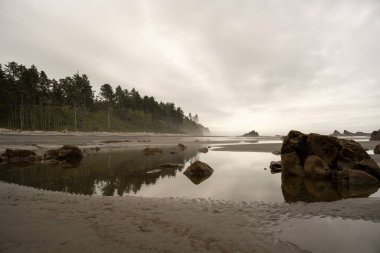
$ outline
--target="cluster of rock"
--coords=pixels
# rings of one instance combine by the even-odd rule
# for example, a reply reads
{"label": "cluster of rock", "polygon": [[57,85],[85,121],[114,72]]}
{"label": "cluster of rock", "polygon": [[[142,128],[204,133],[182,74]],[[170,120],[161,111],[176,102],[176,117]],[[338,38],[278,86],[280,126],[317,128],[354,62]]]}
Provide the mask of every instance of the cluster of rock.
{"label": "cluster of rock", "polygon": [[360,144],[352,140],[341,139],[331,136],[312,134],[307,135],[297,131],[292,131],[285,137],[281,151],[281,166],[283,176],[295,176],[314,179],[333,180],[351,185],[357,185],[362,184],[367,185],[380,184],[380,169],[378,165],[367,153]]}
{"label": "cluster of rock", "polygon": [[347,130],[344,130],[343,133],[342,133],[337,130],[336,130],[330,135],[335,136],[370,136],[370,133],[358,132],[354,133]]}
{"label": "cluster of rock", "polygon": [[[163,152],[162,148],[154,147],[152,148],[148,147],[143,150],[143,153],[145,156],[158,155],[162,154]],[[170,151],[170,154],[176,154],[176,153],[185,151],[187,148],[184,144],[180,143],[179,143],[174,149]]]}
{"label": "cluster of rock", "polygon": [[34,151],[22,149],[17,149],[13,150],[8,148],[0,157],[0,161],[10,164],[29,164],[42,162],[59,163],[76,163],[81,161],[83,157],[82,151],[76,146],[68,145],[64,145],[63,147],[46,151],[43,157],[36,154]]}

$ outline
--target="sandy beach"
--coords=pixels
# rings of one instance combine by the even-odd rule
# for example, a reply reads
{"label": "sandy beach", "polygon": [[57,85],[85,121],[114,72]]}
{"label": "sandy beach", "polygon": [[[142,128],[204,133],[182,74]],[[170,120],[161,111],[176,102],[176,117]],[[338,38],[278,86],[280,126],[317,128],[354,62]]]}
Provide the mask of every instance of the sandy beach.
{"label": "sandy beach", "polygon": [[[286,224],[291,220],[322,219],[328,218],[358,221],[380,222],[380,198],[347,199],[333,202],[303,203],[299,202],[291,204],[261,201],[257,202],[236,201],[198,198],[170,198],[94,196],[78,195],[42,190],[1,182],[0,187],[1,210],[0,215],[0,252],[174,252],[307,252],[311,250],[298,245],[297,241],[284,237]],[[65,144],[75,144],[85,148],[97,146],[105,150],[127,148],[138,149],[149,146],[171,146],[181,142],[188,146],[212,146],[213,151],[259,152],[268,152],[279,151],[281,147],[279,139],[274,138],[254,144],[251,138],[231,137],[205,137],[142,135],[84,135],[2,134],[0,138],[0,150],[8,147],[33,149],[39,154],[47,149]],[[373,148],[377,142],[362,142],[363,146],[368,149]]]}

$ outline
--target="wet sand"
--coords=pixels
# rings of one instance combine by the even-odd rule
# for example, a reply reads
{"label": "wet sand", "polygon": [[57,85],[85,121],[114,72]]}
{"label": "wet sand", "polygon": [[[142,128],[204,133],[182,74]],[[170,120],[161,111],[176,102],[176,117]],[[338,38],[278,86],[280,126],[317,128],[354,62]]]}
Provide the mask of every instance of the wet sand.
{"label": "wet sand", "polygon": [[[0,252],[183,252],[307,252],[291,241],[281,240],[281,225],[292,219],[306,219],[325,216],[329,217],[380,222],[380,198],[350,199],[327,203],[297,203],[293,204],[258,202],[240,202],[206,199],[121,197],[106,197],[88,196],[46,191],[4,183],[0,183]],[[67,144],[75,144],[84,148],[97,146],[102,149],[115,148],[142,148],[147,146],[174,145],[180,142],[186,145],[212,146],[217,151],[271,152],[280,150],[281,143],[250,143],[252,139],[212,137],[171,136],[151,135],[74,135],[68,134],[46,135],[42,134],[20,135],[2,134],[0,138],[0,150],[10,147],[19,147],[31,149],[41,152],[49,148]],[[362,146],[371,150],[378,142],[363,142]],[[372,157],[379,160],[379,154]],[[116,142],[104,143],[111,140]]]}
{"label": "wet sand", "polygon": [[284,241],[279,238],[280,232],[277,228],[291,219],[308,219],[312,217],[326,216],[357,220],[365,220],[380,222],[380,198],[350,199],[328,203],[297,204],[285,204],[258,202],[239,202],[205,199],[164,198],[112,197],[94,197],[38,190],[4,183],[0,183],[1,210],[0,215],[0,252],[173,252],[306,252],[290,241]]}

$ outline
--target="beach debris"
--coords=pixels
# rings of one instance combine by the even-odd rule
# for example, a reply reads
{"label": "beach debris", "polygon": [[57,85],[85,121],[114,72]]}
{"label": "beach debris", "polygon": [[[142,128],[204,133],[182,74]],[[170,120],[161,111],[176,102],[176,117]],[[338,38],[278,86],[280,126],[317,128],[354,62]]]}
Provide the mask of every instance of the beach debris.
{"label": "beach debris", "polygon": [[182,165],[184,164],[174,163],[163,163],[165,164],[161,164],[160,167],[165,168],[176,168],[184,166]]}
{"label": "beach debris", "polygon": [[202,153],[207,153],[208,152],[208,148],[207,147],[203,147],[197,150]]}
{"label": "beach debris", "polygon": [[[327,179],[347,183],[353,182],[357,184],[362,180],[363,185],[373,181],[365,178],[364,173],[368,174],[368,179],[372,175],[380,185],[380,169],[376,162],[371,158],[360,144],[354,140],[340,139],[332,136],[322,135],[312,133],[307,135],[297,131],[292,130],[285,138],[281,149],[281,158],[282,172],[284,176],[291,175],[314,179]],[[362,171],[363,173],[355,173],[348,171],[342,172],[348,169],[358,171]],[[352,177],[352,180],[345,179]]]}
{"label": "beach debris", "polygon": [[380,154],[380,144],[379,144],[375,146],[374,150],[374,154]]}
{"label": "beach debris", "polygon": [[180,143],[177,145],[177,148],[182,151],[186,150],[187,148],[184,144]]}
{"label": "beach debris", "polygon": [[157,173],[161,171],[161,169],[155,169],[153,170],[147,171],[146,173],[148,174]]}
{"label": "beach debris", "polygon": [[41,156],[37,155],[34,151],[23,149],[6,149],[4,153],[1,156],[3,161],[10,164],[27,164],[39,162],[41,161]]}
{"label": "beach debris", "polygon": [[281,161],[272,161],[270,164],[269,168],[270,168],[272,174],[279,173],[281,172]]}
{"label": "beach debris", "polygon": [[59,149],[55,149],[49,150],[44,154],[44,161],[59,162],[75,163],[81,161],[83,157],[83,153],[82,152],[77,146],[69,145],[65,145]]}
{"label": "beach debris", "polygon": [[192,163],[185,171],[183,174],[187,176],[190,180],[193,183],[197,185],[209,178],[213,173],[214,170],[207,164],[200,161],[195,161],[197,162]]}
{"label": "beach debris", "polygon": [[147,156],[161,154],[163,153],[163,150],[160,148],[145,148],[143,151],[144,155]]}
{"label": "beach debris", "polygon": [[376,130],[378,131],[374,131],[371,133],[370,140],[371,141],[380,141],[380,130]]}

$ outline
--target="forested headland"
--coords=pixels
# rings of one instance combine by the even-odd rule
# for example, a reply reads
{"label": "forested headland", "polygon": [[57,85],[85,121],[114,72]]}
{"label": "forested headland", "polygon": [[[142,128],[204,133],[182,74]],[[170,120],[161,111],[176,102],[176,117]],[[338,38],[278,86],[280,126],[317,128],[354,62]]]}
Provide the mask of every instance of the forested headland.
{"label": "forested headland", "polygon": [[181,108],[170,102],[159,102],[152,96],[142,95],[134,88],[129,90],[120,86],[114,87],[109,84],[103,84],[98,94],[95,93],[87,75],[78,73],[57,80],[49,78],[44,71],[40,71],[33,65],[29,68],[15,62],[10,62],[4,65],[0,65],[0,127],[22,130],[65,131],[113,131],[136,132],[177,133],[183,133],[201,135],[209,133],[209,129],[199,124],[199,115],[190,113],[186,116]]}

